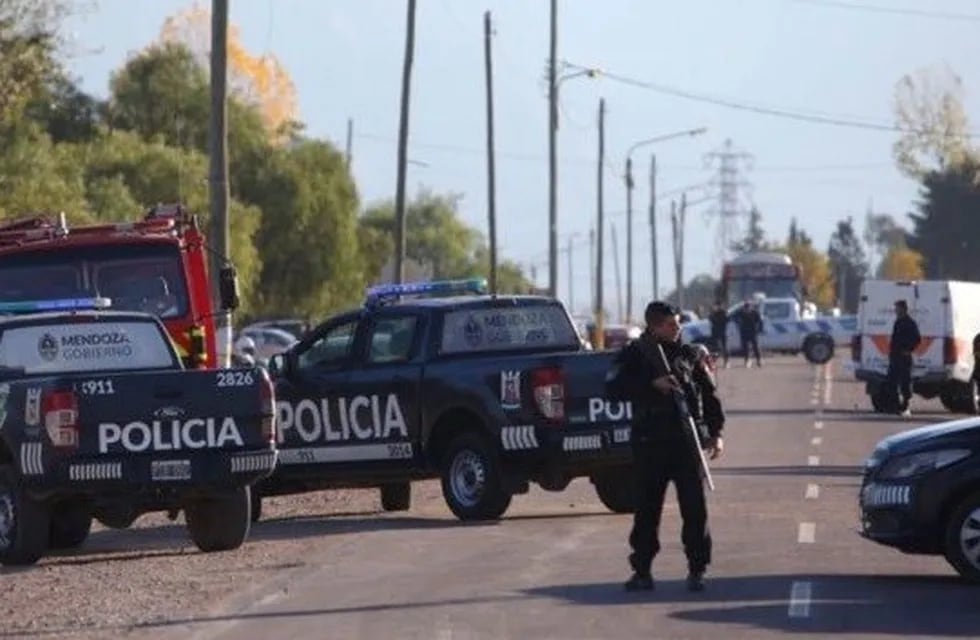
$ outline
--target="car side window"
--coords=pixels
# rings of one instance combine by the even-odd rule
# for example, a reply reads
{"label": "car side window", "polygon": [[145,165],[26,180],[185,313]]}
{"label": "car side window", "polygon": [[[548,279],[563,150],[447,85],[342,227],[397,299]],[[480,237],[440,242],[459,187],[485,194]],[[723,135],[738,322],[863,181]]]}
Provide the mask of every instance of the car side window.
{"label": "car side window", "polygon": [[357,326],[357,320],[351,321],[331,328],[309,345],[306,350],[297,355],[297,365],[300,370],[308,370],[314,367],[321,367],[339,364],[350,357]]}
{"label": "car side window", "polygon": [[413,316],[380,318],[372,329],[369,341],[369,352],[367,356],[367,363],[405,362],[410,358],[417,325],[417,318]]}

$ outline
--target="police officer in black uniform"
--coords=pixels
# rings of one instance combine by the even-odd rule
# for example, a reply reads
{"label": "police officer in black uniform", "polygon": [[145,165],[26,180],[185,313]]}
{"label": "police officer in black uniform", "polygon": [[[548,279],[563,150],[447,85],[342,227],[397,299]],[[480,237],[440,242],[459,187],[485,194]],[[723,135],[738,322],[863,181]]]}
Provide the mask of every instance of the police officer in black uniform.
{"label": "police officer in black uniform", "polygon": [[[711,539],[707,525],[707,510],[697,446],[705,448],[711,459],[717,458],[723,450],[722,432],[724,416],[710,371],[691,346],[680,344],[680,326],[677,309],[663,302],[651,302],[645,310],[646,329],[641,337],[627,344],[617,356],[618,373],[623,393],[633,404],[632,442],[636,488],[636,502],[633,527],[629,540],[632,550],[629,559],[634,575],[624,584],[627,590],[652,590],[654,586],[651,570],[652,561],[660,549],[658,531],[667,486],[671,481],[675,482],[683,522],[682,538],[689,569],[687,584],[691,591],[704,589],[704,574],[711,559]],[[682,414],[678,399],[685,404],[702,431],[697,444]],[[670,369],[666,371],[662,360],[655,356],[658,345],[662,349]]]}
{"label": "police officer in black uniform", "polygon": [[909,315],[907,301],[898,299],[894,304],[896,316],[890,341],[888,379],[897,386],[899,401],[899,412],[904,415],[910,415],[909,403],[912,394],[911,387],[911,377],[913,361],[912,353],[920,342],[921,338],[918,326],[914,319]]}

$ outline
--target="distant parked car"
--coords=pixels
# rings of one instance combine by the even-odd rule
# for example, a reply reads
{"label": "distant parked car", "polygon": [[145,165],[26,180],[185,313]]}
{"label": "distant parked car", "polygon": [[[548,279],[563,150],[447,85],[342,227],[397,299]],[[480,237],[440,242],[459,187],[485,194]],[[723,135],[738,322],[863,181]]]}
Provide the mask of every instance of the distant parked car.
{"label": "distant parked car", "polygon": [[291,318],[283,318],[253,322],[242,329],[242,334],[246,331],[254,329],[275,328],[286,332],[292,335],[298,340],[302,338],[310,328],[308,323],[303,320]]}
{"label": "distant parked car", "polygon": [[294,335],[284,330],[273,327],[247,327],[241,331],[240,337],[249,337],[255,344],[255,352],[254,356],[257,362],[265,363],[274,355],[285,351],[298,342]]}

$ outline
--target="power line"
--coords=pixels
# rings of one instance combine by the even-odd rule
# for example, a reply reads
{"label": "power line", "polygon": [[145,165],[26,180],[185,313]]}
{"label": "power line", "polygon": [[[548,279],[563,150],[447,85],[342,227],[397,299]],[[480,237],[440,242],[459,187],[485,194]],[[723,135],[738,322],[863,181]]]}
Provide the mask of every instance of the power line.
{"label": "power line", "polygon": [[834,0],[790,0],[796,3],[830,8],[852,10],[884,14],[902,15],[958,21],[980,22],[980,15],[930,11],[917,9],[907,9],[838,1]]}
{"label": "power line", "polygon": [[[602,77],[624,84],[649,90],[658,93],[702,103],[712,104],[726,108],[815,124],[897,133],[907,133],[928,134],[928,131],[905,128],[893,125],[861,119],[815,113],[806,113],[800,111],[760,105],[754,105],[732,99],[712,96],[662,84],[650,82],[603,70]],[[971,132],[963,135],[969,138],[980,138],[980,134]],[[582,66],[569,64],[570,66],[585,69]]]}

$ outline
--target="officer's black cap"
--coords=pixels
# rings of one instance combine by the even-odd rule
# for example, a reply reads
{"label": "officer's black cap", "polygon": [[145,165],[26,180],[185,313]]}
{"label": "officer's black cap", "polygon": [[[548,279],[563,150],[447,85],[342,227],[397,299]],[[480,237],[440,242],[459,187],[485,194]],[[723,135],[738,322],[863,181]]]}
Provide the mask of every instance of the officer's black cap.
{"label": "officer's black cap", "polygon": [[664,319],[678,315],[680,313],[678,308],[664,301],[653,301],[648,304],[645,310],[644,317],[648,325],[657,324]]}

